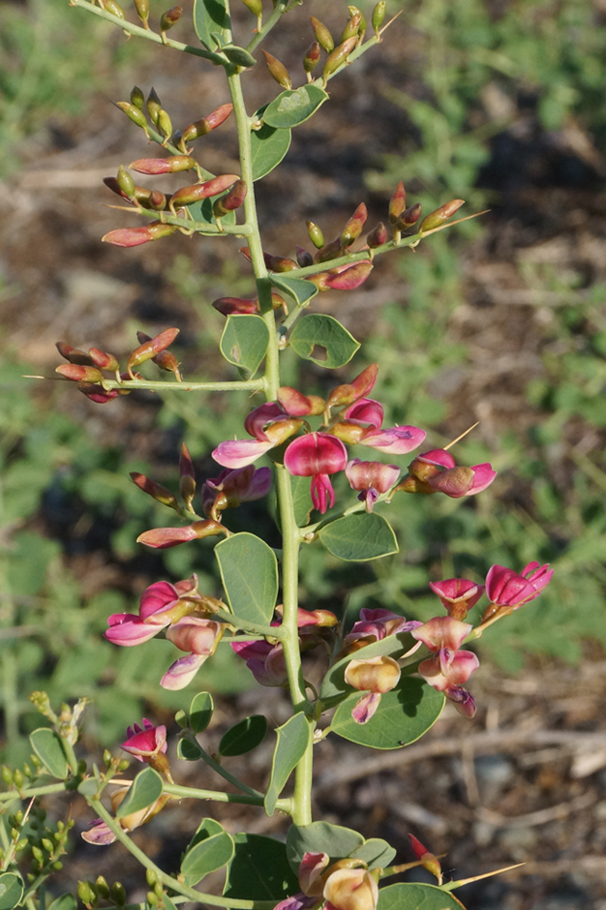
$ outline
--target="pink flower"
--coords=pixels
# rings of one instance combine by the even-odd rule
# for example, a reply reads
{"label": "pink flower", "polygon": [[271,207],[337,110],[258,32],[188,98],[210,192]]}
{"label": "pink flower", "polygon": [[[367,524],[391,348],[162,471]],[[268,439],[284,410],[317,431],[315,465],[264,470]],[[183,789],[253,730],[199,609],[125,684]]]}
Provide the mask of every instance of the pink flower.
{"label": "pink flower", "polygon": [[466,579],[454,578],[428,584],[430,589],[438,596],[451,618],[462,621],[466,618],[467,613],[477,602],[481,597],[485,589],[484,585],[477,585]]}
{"label": "pink flower", "polygon": [[155,726],[147,719],[143,717],[143,728],[136,724],[132,727],[128,727],[127,732],[128,738],[120,747],[134,756],[139,762],[147,762],[161,753],[166,753],[167,749],[166,734],[166,729],[165,725]]}
{"label": "pink flower", "polygon": [[518,575],[514,570],[494,564],[489,571],[486,580],[486,593],[492,605],[517,609],[524,604],[536,598],[551,580],[553,573],[548,564],[540,566],[538,562],[530,562]]}
{"label": "pink flower", "polygon": [[237,656],[245,660],[247,666],[259,684],[268,687],[279,687],[287,685],[287,673],[283,649],[281,644],[273,645],[263,639],[258,641],[232,642],[231,646]]}
{"label": "pink flower", "polygon": [[365,503],[367,512],[371,512],[375,503],[381,494],[385,493],[396,484],[400,474],[400,469],[394,465],[388,465],[377,462],[363,462],[357,458],[347,463],[345,471],[348,480],[353,490],[361,491],[357,499]]}
{"label": "pink flower", "polygon": [[160,683],[163,688],[171,690],[180,690],[189,684],[208,657],[214,654],[224,632],[224,626],[218,622],[191,615],[184,617],[173,625],[167,630],[166,637],[181,650],[193,652],[175,661],[164,675]]}
{"label": "pink flower", "polygon": [[348,663],[344,675],[345,682],[354,688],[368,693],[359,700],[352,711],[352,719],[359,724],[364,724],[368,722],[377,710],[381,699],[381,695],[392,690],[400,680],[400,668],[398,664],[393,658],[386,656],[379,656],[364,660],[354,659]]}
{"label": "pink flower", "polygon": [[386,609],[381,608],[373,609],[363,608],[360,612],[361,619],[356,622],[344,639],[345,653],[349,651],[349,646],[357,646],[360,641],[369,644],[383,639],[388,636],[411,631],[423,625],[420,621],[408,621],[402,616]]}
{"label": "pink flower", "polygon": [[450,617],[439,617],[431,620],[413,631],[412,636],[423,643],[433,653],[432,657],[419,663],[418,671],[433,688],[444,693],[465,716],[472,716],[475,711],[475,701],[462,685],[479,665],[479,660],[473,652],[457,650],[473,628],[471,624],[464,623]]}
{"label": "pink flower", "polygon": [[302,420],[289,416],[278,402],[270,402],[253,410],[245,419],[245,429],[254,438],[250,440],[228,440],[221,443],[212,453],[214,459],[225,468],[238,469],[251,464],[268,451],[283,442],[298,431],[302,425]]}
{"label": "pink flower", "polygon": [[442,492],[452,498],[460,498],[467,495],[475,495],[485,489],[495,480],[496,473],[488,462],[471,467],[456,466],[454,458],[447,450],[437,449],[418,455],[409,466],[409,476],[399,487],[407,492],[423,492],[427,493]]}
{"label": "pink flower", "polygon": [[326,899],[325,910],[376,910],[379,892],[375,879],[367,869],[338,868],[328,876],[325,885],[323,895]]}
{"label": "pink flower", "polygon": [[334,491],[328,475],[336,473],[344,469],[347,463],[347,452],[342,442],[334,436],[321,433],[310,433],[293,441],[285,451],[284,464],[289,473],[298,476],[312,476],[311,489],[311,496],[314,507],[324,514],[329,506],[334,506]]}
{"label": "pink flower", "polygon": [[235,470],[225,469],[215,478],[208,478],[204,483],[201,494],[204,514],[216,520],[220,520],[220,512],[227,508],[231,508],[239,506],[241,502],[256,500],[266,495],[271,486],[271,468],[265,467],[255,470],[252,465]]}
{"label": "pink flower", "polygon": [[359,444],[371,447],[391,455],[407,454],[419,446],[426,437],[426,432],[419,428],[412,426],[405,425],[383,430],[379,429],[369,431],[359,440]]}
{"label": "pink flower", "polygon": [[376,400],[366,398],[362,398],[347,409],[344,416],[347,420],[354,421],[363,425],[371,425],[377,428],[381,427],[384,415],[384,410],[382,405]]}
{"label": "pink flower", "polygon": [[[186,613],[195,609],[197,580],[195,576],[191,579],[173,585],[165,581],[156,582],[147,588],[141,597],[139,615],[131,614],[113,614],[108,619],[109,627],[104,636],[115,644],[123,646],[134,646],[148,641],[164,628],[177,620]],[[188,600],[181,600],[184,595],[188,596]]]}

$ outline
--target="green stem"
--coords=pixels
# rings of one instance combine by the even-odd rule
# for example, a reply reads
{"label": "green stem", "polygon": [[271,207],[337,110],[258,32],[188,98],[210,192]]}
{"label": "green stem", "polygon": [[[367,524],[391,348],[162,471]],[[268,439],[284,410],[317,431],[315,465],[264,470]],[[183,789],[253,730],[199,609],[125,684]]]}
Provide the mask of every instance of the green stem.
{"label": "green stem", "polygon": [[279,0],[270,16],[262,28],[249,43],[245,48],[251,53],[260,44],[271,30],[278,22],[287,9],[288,0]]}
{"label": "green stem", "polygon": [[194,47],[168,38],[163,42],[161,36],[152,31],[132,23],[96,6],[86,0],[69,0],[71,6],[83,8],[97,16],[108,21],[133,35],[176,50],[202,57],[216,64],[225,65],[227,61],[224,57],[201,48]]}
{"label": "green stem", "polygon": [[195,743],[201,754],[201,758],[205,761],[208,766],[227,781],[247,795],[261,800],[261,805],[263,802],[263,794],[239,780],[236,776],[232,774],[202,749],[196,739],[191,739]]}
{"label": "green stem", "polygon": [[234,910],[273,910],[276,901],[247,901],[207,894],[188,887],[163,871],[135,844],[119,824],[98,799],[92,798],[88,802],[97,815],[105,822],[116,837],[138,861],[143,867],[154,872],[163,885],[172,889],[198,904],[202,902],[214,906],[230,908]]}
{"label": "green stem", "polygon": [[272,303],[272,290],[264,260],[257,213],[253,177],[251,143],[251,124],[246,109],[242,90],[240,74],[235,71],[228,73],[229,88],[237,127],[241,169],[241,175],[247,186],[247,193],[244,203],[245,223],[250,226],[249,247],[256,284],[261,315],[268,328],[270,340],[266,354],[265,383],[265,390],[268,401],[276,400],[280,383],[279,356],[276,335],[275,318]]}
{"label": "green stem", "polygon": [[198,381],[185,381],[179,382],[174,380],[166,381],[128,380],[120,383],[116,380],[104,379],[103,383],[106,389],[122,389],[127,390],[136,389],[154,391],[179,391],[183,392],[198,391],[246,391],[261,390],[265,387],[263,379],[243,381],[210,382]]}
{"label": "green stem", "polygon": [[[188,798],[203,800],[209,800],[226,803],[232,803],[249,805],[262,807],[264,804],[264,797],[261,793],[257,796],[246,794],[234,794],[218,791],[208,790],[177,785],[172,785],[164,784],[164,792],[181,799]],[[277,810],[289,813],[291,808],[291,798],[279,799],[276,806]]]}
{"label": "green stem", "polygon": [[182,217],[167,214],[166,211],[159,212],[141,207],[132,207],[126,206],[117,206],[120,210],[134,213],[134,214],[146,216],[154,220],[159,220],[164,224],[176,225],[187,232],[194,232],[206,236],[248,236],[252,230],[250,224],[224,224],[220,227],[214,224],[192,220],[186,220]]}
{"label": "green stem", "polygon": [[278,627],[250,622],[232,614],[228,610],[216,609],[212,613],[226,622],[241,629],[263,637],[271,637],[281,639],[283,636],[282,630]]}
{"label": "green stem", "polygon": [[64,782],[55,784],[37,787],[33,787],[21,790],[22,791],[11,790],[0,793],[0,802],[5,801],[9,803],[16,800],[24,800],[32,797],[44,795],[52,793],[56,793],[66,790]]}

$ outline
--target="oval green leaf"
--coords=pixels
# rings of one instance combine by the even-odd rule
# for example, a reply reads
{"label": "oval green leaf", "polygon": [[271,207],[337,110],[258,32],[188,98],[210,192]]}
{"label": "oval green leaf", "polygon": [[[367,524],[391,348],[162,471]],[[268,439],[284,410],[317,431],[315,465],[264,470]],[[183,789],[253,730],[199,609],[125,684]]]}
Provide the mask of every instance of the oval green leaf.
{"label": "oval green leaf", "polygon": [[251,158],[253,181],[257,181],[271,172],[283,159],[287,153],[290,146],[292,135],[290,130],[275,129],[265,124],[259,129],[251,132]]}
{"label": "oval green leaf", "polygon": [[267,732],[267,721],[264,715],[254,715],[244,719],[233,726],[223,735],[219,745],[219,753],[225,757],[241,755],[251,751],[263,741]]}
{"label": "oval green leaf", "polygon": [[308,523],[312,508],[310,489],[310,478],[296,475],[290,477],[292,492],[295,521],[298,527],[305,527]]}
{"label": "oval green leaf", "polygon": [[319,533],[320,541],[332,555],[344,561],[368,561],[397,553],[399,548],[394,532],[390,525],[382,516],[375,512],[369,513],[363,512],[346,516],[328,524]]}
{"label": "oval green leaf", "polygon": [[433,885],[398,883],[379,890],[378,910],[460,910],[465,907],[452,895]]}
{"label": "oval green leaf", "polygon": [[357,691],[343,701],[336,710],[331,725],[331,731],[349,741],[377,749],[388,750],[400,748],[417,740],[432,727],[442,712],[445,701],[444,696],[421,680],[403,676],[396,687],[391,691],[382,695],[380,704],[372,718],[365,724],[357,724],[351,716],[353,709],[363,694]]}
{"label": "oval green leaf", "polygon": [[188,739],[182,739],[178,741],[177,750],[177,758],[188,761],[199,761],[203,756],[202,750],[198,744]]}
{"label": "oval green leaf", "polygon": [[[189,204],[187,207],[189,213],[194,222],[212,225],[216,225],[216,219],[213,210],[214,201],[224,194],[221,193],[209,198]],[[236,223],[236,212],[232,211],[221,217],[222,224],[228,225],[232,225]],[[195,228],[199,233],[204,234],[204,227]],[[207,235],[212,236],[216,236],[216,231],[212,231]]]}
{"label": "oval green leaf", "polygon": [[285,293],[293,299],[298,306],[304,306],[319,292],[317,287],[312,283],[304,279],[285,277],[283,273],[270,273],[269,276],[270,283],[281,293]]}
{"label": "oval green leaf", "polygon": [[228,316],[220,341],[220,349],[223,356],[228,362],[236,367],[244,379],[248,379],[254,376],[265,356],[269,341],[269,331],[264,321],[259,315],[238,315]]}
{"label": "oval green leaf", "polygon": [[364,844],[349,854],[350,857],[365,860],[369,869],[380,868],[385,868],[390,865],[395,856],[397,851],[386,841],[380,838],[372,838],[364,842]]}
{"label": "oval green leaf", "polygon": [[322,367],[332,369],[338,368],[348,363],[361,346],[346,329],[333,317],[321,314],[311,314],[302,318],[295,325],[289,337],[290,346],[301,357],[312,361]]}
{"label": "oval green leaf", "polygon": [[197,36],[203,45],[210,51],[216,51],[219,45],[231,41],[231,23],[226,0],[194,0],[193,17],[194,28]]}
{"label": "oval green leaf", "polygon": [[255,65],[257,61],[245,48],[233,45],[223,45],[222,51],[229,61],[238,66],[249,68]]}
{"label": "oval green leaf", "polygon": [[297,871],[305,853],[325,853],[330,857],[331,862],[351,856],[364,845],[364,837],[354,830],[322,821],[318,821],[305,826],[299,826],[293,825],[289,828],[286,841],[287,856],[292,869]]}
{"label": "oval green leaf", "polygon": [[292,772],[307,749],[312,733],[311,725],[303,713],[297,713],[283,725],[276,729],[277,742],[273,758],[270,780],[264,802],[265,811],[268,816],[273,816],[277,801]]}
{"label": "oval green leaf", "polygon": [[279,841],[261,835],[249,834],[237,834],[233,836],[235,844],[235,855],[229,867],[224,893],[227,897],[248,900],[273,900],[278,901],[300,890],[297,877],[288,864],[285,845]]}
{"label": "oval green leaf", "polygon": [[61,739],[57,733],[48,727],[45,727],[37,729],[30,734],[30,743],[34,752],[42,762],[48,771],[52,776],[63,780],[68,776],[69,768],[63,747]]}
{"label": "oval green leaf", "polygon": [[214,551],[218,564],[228,603],[235,616],[251,623],[268,624],[272,618],[278,593],[278,577],[277,562],[274,552],[263,540],[247,532],[242,532],[231,536],[216,545]]}
{"label": "oval green leaf", "polygon": [[181,872],[184,876],[186,885],[193,888],[203,877],[225,866],[232,860],[235,850],[233,838],[227,833],[219,823],[212,819],[204,819],[198,829],[186,853],[181,866]]}
{"label": "oval green leaf", "polygon": [[161,796],[163,789],[162,777],[152,767],[147,767],[136,776],[127,794],[116,811],[116,818],[122,818],[146,808],[154,803]]}
{"label": "oval green leaf", "polygon": [[202,732],[206,729],[211,720],[214,709],[214,703],[211,694],[207,692],[199,692],[194,696],[189,709],[189,723],[192,730],[195,734]]}
{"label": "oval green leaf", "polygon": [[23,894],[24,888],[24,884],[20,876],[11,872],[0,873],[0,910],[12,910],[20,904]]}
{"label": "oval green leaf", "polygon": [[285,129],[294,127],[304,122],[312,116],[315,112],[329,97],[325,91],[317,86],[311,85],[304,85],[294,90],[287,90],[282,93],[268,105],[263,115],[264,122],[270,126],[276,128]]}

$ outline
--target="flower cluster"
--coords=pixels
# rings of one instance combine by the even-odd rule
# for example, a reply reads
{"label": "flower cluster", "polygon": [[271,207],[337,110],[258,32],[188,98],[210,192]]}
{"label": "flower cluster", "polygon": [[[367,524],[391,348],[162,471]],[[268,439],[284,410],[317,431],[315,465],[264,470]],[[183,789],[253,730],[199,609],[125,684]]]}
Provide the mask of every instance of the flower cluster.
{"label": "flower cluster", "polygon": [[376,910],[378,898],[377,874],[369,871],[365,862],[361,860],[343,859],[329,865],[330,857],[325,853],[310,853],[306,852],[299,866],[298,879],[301,891],[277,904],[274,910],[311,910],[324,904],[325,910]]}

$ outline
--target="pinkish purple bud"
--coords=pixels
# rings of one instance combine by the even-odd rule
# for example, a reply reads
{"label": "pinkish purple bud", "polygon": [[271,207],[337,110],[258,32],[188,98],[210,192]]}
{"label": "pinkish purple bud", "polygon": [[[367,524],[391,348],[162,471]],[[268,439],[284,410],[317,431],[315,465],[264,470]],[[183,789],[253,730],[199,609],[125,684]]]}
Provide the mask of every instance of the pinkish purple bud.
{"label": "pinkish purple bud", "polygon": [[362,285],[367,279],[374,266],[370,260],[363,260],[338,269],[330,271],[325,283],[325,287],[335,290],[352,290]]}
{"label": "pinkish purple bud", "polygon": [[428,584],[430,588],[438,597],[451,618],[461,621],[465,620],[467,613],[478,601],[482,596],[485,589],[484,585],[477,585],[469,579],[454,578]]}
{"label": "pinkish purple bud", "polygon": [[170,208],[174,211],[176,207],[187,205],[220,194],[237,182],[240,178],[236,175],[228,174],[223,174],[202,183],[196,184],[179,189],[172,196],[170,203]]}
{"label": "pinkish purple bud", "polygon": [[421,203],[416,203],[404,211],[398,220],[396,227],[399,230],[406,231],[416,224],[420,217],[422,209]]}
{"label": "pinkish purple bud", "polygon": [[68,344],[63,342],[57,342],[56,347],[61,356],[70,363],[85,366],[93,366],[95,365],[90,355],[83,351],[74,348]]}
{"label": "pinkish purple bud", "polygon": [[378,364],[373,363],[363,371],[349,384],[340,385],[331,391],[328,400],[328,407],[333,408],[337,406],[342,406],[351,405],[359,399],[365,397],[371,391],[375,384],[378,373]]}
{"label": "pinkish purple bud", "polygon": [[224,527],[219,523],[210,519],[195,522],[190,526],[178,528],[163,528],[153,529],[142,534],[137,539],[137,543],[142,543],[154,549],[167,549],[189,541],[227,533]]}
{"label": "pinkish purple bud", "polygon": [[130,376],[134,378],[132,372],[133,368],[149,360],[153,359],[172,344],[180,330],[177,328],[169,328],[143,343],[132,352],[129,358],[127,369]]}
{"label": "pinkish purple bud", "polygon": [[89,356],[95,366],[100,370],[110,371],[115,373],[119,368],[119,364],[114,355],[104,352],[97,348],[93,347],[89,349]]}
{"label": "pinkish purple bud", "polygon": [[246,183],[242,180],[238,180],[227,194],[223,197],[215,201],[213,211],[216,217],[220,217],[242,206],[246,197],[247,191]]}
{"label": "pinkish purple bud", "polygon": [[361,233],[368,216],[367,206],[362,202],[357,208],[352,216],[346,224],[340,238],[340,242],[343,249],[347,248],[353,244],[357,240]]}
{"label": "pinkish purple bud", "polygon": [[194,169],[196,166],[196,162],[191,156],[185,155],[176,155],[166,158],[153,158],[137,159],[128,166],[133,170],[146,175],[160,175],[168,173],[176,173]]}
{"label": "pinkish purple bud", "polygon": [[74,381],[81,381],[93,383],[101,381],[103,377],[99,370],[94,367],[70,363],[63,364],[55,368],[55,371],[67,379]]}
{"label": "pinkish purple bud", "polygon": [[130,476],[134,484],[157,501],[174,509],[178,509],[177,501],[174,495],[166,488],[140,473],[131,471]]}
{"label": "pinkish purple bud", "polygon": [[404,185],[402,181],[400,181],[397,186],[395,191],[390,201],[388,215],[389,223],[395,225],[406,208],[406,193]]}
{"label": "pinkish purple bud", "polygon": [[260,311],[259,304],[257,299],[248,299],[232,297],[223,297],[211,302],[213,307],[225,316],[236,314],[258,314]]}
{"label": "pinkish purple bud", "polygon": [[515,610],[537,597],[551,580],[553,573],[548,564],[540,566],[538,562],[531,562],[518,575],[514,570],[498,565],[493,565],[489,571],[486,580],[486,593],[490,601],[489,605],[481,621],[485,621],[497,612],[494,608],[503,607]]}
{"label": "pinkish purple bud", "polygon": [[379,247],[386,243],[388,239],[388,234],[384,224],[380,223],[367,235],[366,239],[367,245],[372,249]]}
{"label": "pinkish purple bud", "polygon": [[106,242],[121,247],[134,247],[152,241],[158,240],[175,232],[178,228],[174,225],[164,224],[160,222],[153,222],[145,226],[133,228],[126,228],[113,230],[107,233],[101,238],[102,242]]}
{"label": "pinkish purple bud", "polygon": [[299,266],[303,268],[308,266],[313,265],[313,257],[311,253],[303,248],[297,245],[296,248],[296,255],[297,261]]}
{"label": "pinkish purple bud", "polygon": [[78,389],[90,400],[96,403],[104,404],[115,399],[122,394],[130,394],[125,390],[107,390],[97,384],[85,382],[78,382]]}

